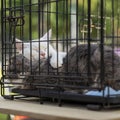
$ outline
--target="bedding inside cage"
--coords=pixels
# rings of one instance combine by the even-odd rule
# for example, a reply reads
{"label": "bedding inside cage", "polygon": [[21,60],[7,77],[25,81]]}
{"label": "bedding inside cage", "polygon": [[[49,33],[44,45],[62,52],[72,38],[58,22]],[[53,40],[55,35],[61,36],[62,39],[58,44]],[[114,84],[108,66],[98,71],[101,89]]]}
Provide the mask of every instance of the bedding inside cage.
{"label": "bedding inside cage", "polygon": [[105,97],[110,96],[110,97],[114,96],[115,98],[115,95],[119,95],[120,94],[120,90],[117,91],[113,89],[110,87],[105,87],[105,89],[100,91],[95,90],[91,90],[85,93],[85,95],[97,96],[101,96],[102,97],[104,93],[104,95]]}

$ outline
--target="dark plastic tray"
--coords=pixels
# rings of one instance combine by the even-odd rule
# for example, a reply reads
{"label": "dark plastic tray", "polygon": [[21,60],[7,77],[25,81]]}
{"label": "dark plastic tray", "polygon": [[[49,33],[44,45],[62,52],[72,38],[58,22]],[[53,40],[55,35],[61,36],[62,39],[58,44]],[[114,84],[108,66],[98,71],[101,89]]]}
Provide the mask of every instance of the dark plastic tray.
{"label": "dark plastic tray", "polygon": [[26,89],[28,90],[24,89],[13,89],[12,92],[21,94],[21,95],[34,97],[47,98],[54,98],[62,100],[68,100],[82,102],[93,103],[106,104],[110,103],[108,104],[120,104],[120,97],[115,96],[109,97],[111,96],[101,96],[89,95],[74,93],[66,91],[62,91],[51,89],[47,89],[42,88],[38,89]]}

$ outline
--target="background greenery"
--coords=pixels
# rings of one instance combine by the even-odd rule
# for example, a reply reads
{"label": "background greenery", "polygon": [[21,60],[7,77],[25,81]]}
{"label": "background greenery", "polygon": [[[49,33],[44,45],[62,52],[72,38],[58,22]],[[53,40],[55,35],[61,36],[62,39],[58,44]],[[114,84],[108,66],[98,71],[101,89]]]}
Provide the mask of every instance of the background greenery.
{"label": "background greenery", "polygon": [[[86,27],[88,20],[87,18],[88,14],[88,0],[58,0],[58,2],[51,0],[15,0],[15,4],[13,0],[9,1],[9,0],[2,0],[5,2],[6,1],[6,7],[9,8],[14,8],[12,9],[7,9],[5,14],[6,16],[10,16],[12,13],[12,16],[16,16],[17,17],[22,15],[23,14],[25,22],[24,27],[13,27],[12,31],[14,32],[13,28],[14,30],[15,28],[15,33],[16,37],[26,40],[30,39],[35,39],[41,36],[47,31],[51,28],[52,28],[54,38],[58,37],[63,39],[70,38],[71,36],[71,16],[76,17],[72,12],[72,8],[78,12],[76,14],[78,15],[77,20],[76,27],[77,25],[77,30],[79,38],[87,37],[87,32],[81,32],[82,30],[87,31],[87,27]],[[109,36],[110,35],[114,34],[118,35],[120,30],[119,31],[120,23],[119,25],[120,9],[120,4],[119,0],[104,0],[104,13],[105,35]],[[96,38],[98,37],[98,32],[100,35],[100,28],[99,30],[100,24],[100,1],[102,0],[91,0],[91,37]],[[10,31],[9,23],[7,23],[7,27],[6,34],[10,35],[9,31]],[[24,34],[20,33],[21,29],[22,29]],[[19,23],[22,21],[20,20],[17,22]],[[32,4],[32,6],[28,5]],[[40,29],[40,33],[38,32]],[[77,1],[77,6],[76,4]]]}

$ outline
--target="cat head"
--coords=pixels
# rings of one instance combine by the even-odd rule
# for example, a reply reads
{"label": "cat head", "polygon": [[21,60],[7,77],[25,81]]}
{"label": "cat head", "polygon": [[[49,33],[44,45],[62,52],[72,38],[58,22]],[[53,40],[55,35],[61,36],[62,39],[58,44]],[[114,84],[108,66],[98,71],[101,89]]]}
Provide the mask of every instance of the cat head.
{"label": "cat head", "polygon": [[[40,58],[47,58],[48,54],[47,56],[47,47],[48,47],[47,43],[49,39],[50,41],[52,33],[52,29],[51,29],[46,33],[42,36],[42,37],[38,39],[32,40],[32,54],[34,57],[36,54],[34,55],[34,53],[37,53],[37,57],[36,55],[37,59],[39,59],[39,54],[40,56]],[[31,46],[30,48],[31,44],[31,42],[24,42],[21,40],[16,38],[15,42],[16,44],[16,51],[21,54],[24,52],[24,54],[26,57],[30,56],[30,54],[28,55],[26,54],[31,53],[30,50]],[[39,46],[40,44],[40,48],[39,50]]]}
{"label": "cat head", "polygon": [[[33,41],[38,41],[38,43],[40,39],[41,44],[42,43],[45,43],[47,45],[47,40],[50,40],[52,35],[52,29],[51,29],[46,33],[39,39],[33,40],[31,41],[35,43],[37,43]],[[25,48],[29,46],[30,42],[24,42],[21,40],[17,38],[15,39],[16,47],[17,51],[21,51],[23,46]],[[47,47],[48,46],[46,46],[46,47]]]}

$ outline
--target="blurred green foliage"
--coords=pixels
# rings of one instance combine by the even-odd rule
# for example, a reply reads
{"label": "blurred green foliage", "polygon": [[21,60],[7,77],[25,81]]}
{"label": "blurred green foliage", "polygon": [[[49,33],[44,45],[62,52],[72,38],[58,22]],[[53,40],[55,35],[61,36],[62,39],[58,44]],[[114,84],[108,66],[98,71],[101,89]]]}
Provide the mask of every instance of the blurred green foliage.
{"label": "blurred green foliage", "polygon": [[[59,36],[59,37],[63,38],[65,37],[70,38],[71,34],[71,26],[72,22],[71,17],[72,15],[74,19],[76,17],[76,25],[78,33],[79,38],[87,38],[88,22],[88,0],[69,0],[61,1],[61,0],[58,2],[53,2],[51,5],[51,10],[53,14],[51,14],[51,24],[54,35],[58,34]],[[107,44],[111,44],[113,41],[113,36],[118,36],[120,35],[119,31],[120,27],[120,22],[119,24],[120,18],[120,2],[117,0],[104,0],[104,24],[104,36],[106,37],[105,39]],[[101,23],[101,0],[91,0],[91,22],[91,37],[94,39],[98,38],[99,40],[100,36],[101,30],[100,31]],[[114,38],[115,42],[119,43],[120,39],[118,38]],[[76,10],[76,13],[73,13],[73,9],[72,11],[73,8],[75,12]],[[77,17],[75,16],[74,14],[75,14],[79,16]],[[56,13],[57,10],[57,15]],[[57,32],[59,33],[56,33]]]}
{"label": "blurred green foliage", "polygon": [[[6,12],[6,16],[10,16],[11,14],[14,16],[19,16],[24,15],[24,20],[25,22],[24,27],[17,26],[17,27],[10,28],[8,22],[7,24],[8,28],[6,29],[8,36],[10,33],[8,32],[12,30],[12,34],[16,33],[16,37],[23,39],[34,39],[38,38],[51,28],[52,28],[53,34],[54,37],[65,38],[70,38],[71,34],[71,23],[72,25],[71,15],[75,18],[77,13],[78,16],[76,22],[79,37],[83,37],[83,32],[81,31],[87,31],[87,27],[86,26],[88,21],[87,16],[88,18],[88,0],[37,0],[14,0],[6,0],[4,1],[4,5],[6,1],[6,7],[9,8],[13,8],[11,9],[7,9]],[[119,30],[120,26],[119,22],[120,16],[120,4],[119,0],[104,0],[104,13],[105,35],[119,34]],[[94,39],[98,37],[98,31],[100,35],[100,10],[101,0],[91,0],[91,35]],[[72,10],[73,9],[77,12],[75,13],[74,14]],[[84,32],[85,35],[87,35],[87,32]],[[37,32],[40,30],[40,33]],[[23,35],[22,33],[24,33],[24,37]],[[21,21],[20,19],[19,24]],[[77,4],[75,3],[78,2]]]}
{"label": "blurred green foliage", "polygon": [[1,114],[0,112],[0,120],[11,120],[9,115],[5,114]]}

